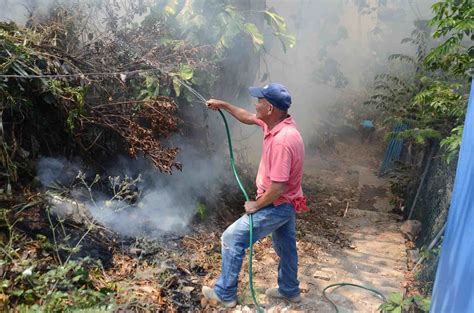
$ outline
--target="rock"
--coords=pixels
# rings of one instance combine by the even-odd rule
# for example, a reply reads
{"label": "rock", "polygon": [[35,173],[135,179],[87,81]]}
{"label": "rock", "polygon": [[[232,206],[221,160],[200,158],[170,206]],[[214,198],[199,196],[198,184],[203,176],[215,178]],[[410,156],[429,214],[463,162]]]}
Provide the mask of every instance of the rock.
{"label": "rock", "polygon": [[203,297],[202,299],[201,297],[201,307],[204,308],[207,306],[208,302],[207,298]]}
{"label": "rock", "polygon": [[418,235],[421,230],[421,222],[420,222],[416,220],[407,220],[401,225],[400,230],[403,234],[408,240],[413,241],[417,238]]}
{"label": "rock", "polygon": [[140,255],[143,251],[142,249],[133,247],[134,248],[130,248],[129,251],[130,254]]}
{"label": "rock", "polygon": [[208,301],[209,305],[213,307],[217,307],[219,304],[219,302],[215,299],[209,299]]}
{"label": "rock", "polygon": [[328,274],[329,273],[327,273],[320,271],[316,271],[313,275],[313,276],[315,279],[319,279],[323,280],[328,281],[331,279]]}
{"label": "rock", "polygon": [[418,261],[419,257],[419,250],[417,249],[410,249],[412,250],[407,250],[407,255],[410,262],[415,263]]}
{"label": "rock", "polygon": [[302,281],[300,283],[300,289],[301,293],[307,293],[309,291],[309,287],[307,283],[308,282]]}
{"label": "rock", "polygon": [[182,292],[189,295],[192,291],[194,291],[195,288],[191,286],[185,286],[182,288]]}
{"label": "rock", "polygon": [[92,216],[88,208],[84,205],[76,201],[58,196],[59,195],[49,194],[48,200],[52,207],[52,213],[59,217],[68,221],[71,221],[77,224],[89,224],[92,220]]}

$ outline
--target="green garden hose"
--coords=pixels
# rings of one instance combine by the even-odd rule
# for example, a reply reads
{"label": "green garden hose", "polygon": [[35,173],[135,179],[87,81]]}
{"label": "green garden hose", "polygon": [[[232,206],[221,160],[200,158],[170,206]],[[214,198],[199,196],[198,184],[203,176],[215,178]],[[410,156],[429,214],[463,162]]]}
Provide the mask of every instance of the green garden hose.
{"label": "green garden hose", "polygon": [[[252,256],[253,254],[253,219],[252,214],[248,214],[249,224],[249,264],[248,268],[250,289],[253,301],[255,305],[258,312],[263,312],[259,305],[257,301],[255,292],[253,286]],[[229,151],[233,172],[239,186],[244,196],[246,201],[250,200],[248,195],[238,175],[235,165],[235,159],[234,159],[232,143],[231,139],[230,132],[227,121],[223,113],[219,108],[219,112],[223,119],[225,125],[228,142]]]}
{"label": "green garden hose", "polygon": [[337,313],[339,313],[338,307],[336,305],[326,294],[326,290],[330,288],[337,287],[350,286],[364,289],[374,293],[382,300],[385,302],[386,300],[385,296],[377,290],[360,285],[351,283],[341,282],[342,283],[338,283],[332,284],[324,288],[322,292],[324,299],[325,299],[330,303]]}
{"label": "green garden hose", "polygon": [[[252,256],[253,254],[253,219],[252,214],[248,214],[249,222],[249,264],[248,268],[249,276],[249,282],[252,298],[258,312],[259,313],[263,312],[259,305],[257,301],[255,292],[253,286]],[[233,171],[234,175],[239,186],[244,196],[246,201],[249,201],[250,199],[239,177],[235,166],[235,162],[231,138],[230,131],[227,121],[223,113],[219,108],[219,112],[224,122],[228,141],[229,152]],[[176,78],[187,90],[198,98],[203,104],[207,105],[207,101],[200,93],[195,90],[187,83],[178,78]]]}

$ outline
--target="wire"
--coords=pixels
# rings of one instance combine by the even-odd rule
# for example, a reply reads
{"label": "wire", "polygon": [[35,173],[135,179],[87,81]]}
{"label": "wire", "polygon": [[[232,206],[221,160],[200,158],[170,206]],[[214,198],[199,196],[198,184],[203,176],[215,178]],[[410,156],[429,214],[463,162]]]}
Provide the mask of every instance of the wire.
{"label": "wire", "polygon": [[139,73],[148,72],[159,71],[164,72],[159,69],[147,69],[145,70],[124,71],[114,72],[92,72],[86,73],[64,74],[51,74],[33,75],[27,74],[29,75],[6,74],[0,74],[0,78],[54,78],[73,77],[77,77],[84,78],[88,76],[114,76],[123,74],[128,75]]}

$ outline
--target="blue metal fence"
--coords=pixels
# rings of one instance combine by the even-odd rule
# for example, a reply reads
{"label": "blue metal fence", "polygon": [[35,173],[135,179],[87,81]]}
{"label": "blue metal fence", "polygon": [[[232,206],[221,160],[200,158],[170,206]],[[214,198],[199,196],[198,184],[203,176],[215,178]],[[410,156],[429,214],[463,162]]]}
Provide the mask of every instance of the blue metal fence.
{"label": "blue metal fence", "polygon": [[[395,166],[396,162],[400,160],[401,155],[403,146],[403,139],[392,138],[387,146],[382,164],[379,173],[379,177],[387,173],[392,170]],[[393,128],[392,132],[396,134],[407,129],[409,127],[404,124],[398,124]]]}

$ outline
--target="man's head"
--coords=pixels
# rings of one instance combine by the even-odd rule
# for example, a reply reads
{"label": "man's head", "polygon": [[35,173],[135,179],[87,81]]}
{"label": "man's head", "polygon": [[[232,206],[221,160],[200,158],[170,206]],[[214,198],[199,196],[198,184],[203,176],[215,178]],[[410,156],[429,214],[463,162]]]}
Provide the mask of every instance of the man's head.
{"label": "man's head", "polygon": [[264,121],[271,119],[272,120],[278,119],[279,120],[287,116],[287,112],[291,104],[291,97],[287,89],[283,85],[276,83],[272,83],[261,87],[250,87],[249,90],[251,96],[258,98],[258,102],[256,105],[256,114],[258,118]]}

